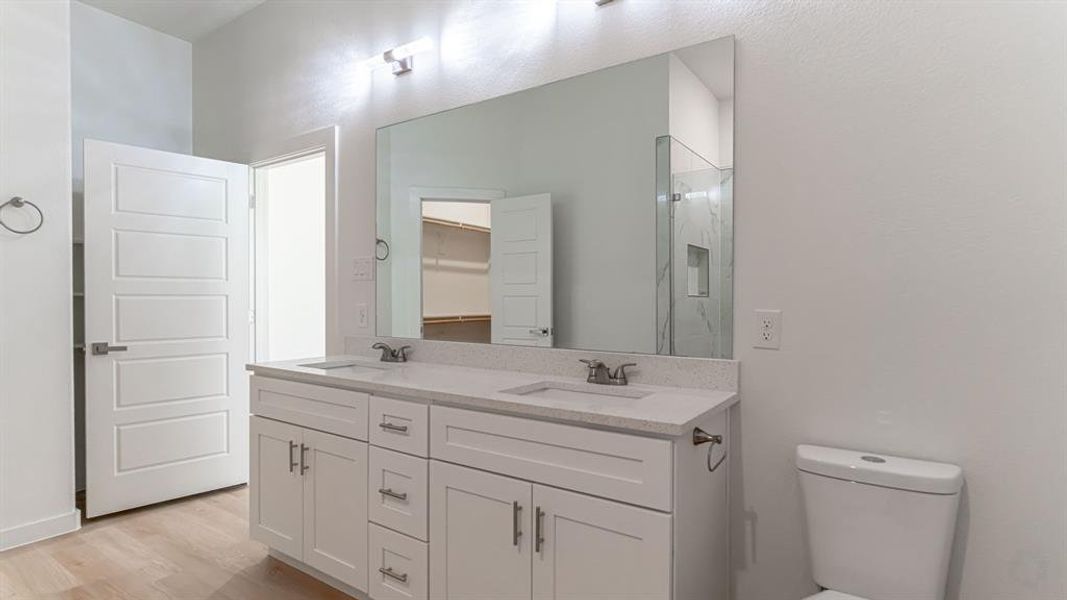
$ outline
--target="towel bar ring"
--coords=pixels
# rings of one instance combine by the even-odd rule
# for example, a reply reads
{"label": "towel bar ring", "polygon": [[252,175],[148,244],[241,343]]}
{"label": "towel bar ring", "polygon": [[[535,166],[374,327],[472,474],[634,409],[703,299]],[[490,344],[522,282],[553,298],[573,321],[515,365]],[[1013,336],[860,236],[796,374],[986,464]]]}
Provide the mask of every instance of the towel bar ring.
{"label": "towel bar ring", "polygon": [[[385,240],[377,237],[375,247],[375,257],[378,261],[382,261],[387,260],[389,256],[391,251],[389,243]],[[381,248],[384,247],[384,254],[379,254],[379,248]]]}
{"label": "towel bar ring", "polygon": [[[40,208],[35,203],[16,196],[0,205],[0,226],[15,234],[24,235],[36,232],[43,226],[45,218]],[[2,210],[10,205],[15,208],[21,208],[27,205],[35,210],[38,214],[38,221],[37,225],[29,229],[22,230],[14,228],[5,223],[2,218]]]}
{"label": "towel bar ring", "polygon": [[[694,429],[692,436],[692,442],[694,445],[709,444],[707,455],[707,467],[709,472],[715,472],[727,458],[727,453],[725,449],[724,440],[723,436],[718,434],[710,434],[698,427]],[[716,445],[723,445],[724,449],[723,454],[713,466],[711,458],[713,450]]]}

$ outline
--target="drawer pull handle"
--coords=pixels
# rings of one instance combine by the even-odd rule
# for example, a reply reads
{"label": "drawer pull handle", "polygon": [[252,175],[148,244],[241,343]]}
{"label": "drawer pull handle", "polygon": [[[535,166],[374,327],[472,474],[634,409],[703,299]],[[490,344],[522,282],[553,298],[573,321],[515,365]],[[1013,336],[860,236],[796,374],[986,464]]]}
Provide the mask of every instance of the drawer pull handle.
{"label": "drawer pull handle", "polygon": [[393,571],[392,567],[382,567],[377,570],[382,574],[393,579],[402,583],[406,583],[408,579],[408,573],[399,574]]}
{"label": "drawer pull handle", "polygon": [[540,553],[542,552],[545,540],[544,535],[544,518],[546,513],[538,506],[535,510],[535,553]]}
{"label": "drawer pull handle", "polygon": [[408,494],[405,492],[396,492],[389,488],[381,488],[377,491],[382,495],[387,496],[398,500],[405,501],[407,500]]}
{"label": "drawer pull handle", "polygon": [[513,501],[513,545],[517,547],[519,546],[520,538],[522,536],[521,525],[521,518],[522,506],[517,501]]}
{"label": "drawer pull handle", "polygon": [[298,464],[293,455],[293,451],[298,447],[297,443],[293,441],[289,441],[289,472],[293,473]]}
{"label": "drawer pull handle", "polygon": [[389,431],[401,433],[406,433],[408,430],[408,426],[404,425],[396,425],[392,423],[388,422],[379,423],[379,427],[384,430]]}

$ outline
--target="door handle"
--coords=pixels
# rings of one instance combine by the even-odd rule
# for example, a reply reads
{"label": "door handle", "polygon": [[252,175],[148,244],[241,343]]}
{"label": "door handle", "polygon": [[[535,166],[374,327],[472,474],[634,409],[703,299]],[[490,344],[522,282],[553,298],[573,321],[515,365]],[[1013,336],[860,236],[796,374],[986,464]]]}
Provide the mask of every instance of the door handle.
{"label": "door handle", "polygon": [[298,465],[297,461],[294,459],[293,452],[298,446],[294,441],[289,441],[289,472],[293,473],[295,469]]}
{"label": "door handle", "polygon": [[529,329],[528,331],[530,334],[537,335],[543,337],[548,337],[550,334],[550,329],[546,327],[546,328]]}
{"label": "door handle", "polygon": [[407,501],[408,493],[396,492],[389,488],[381,488],[377,491],[382,495],[386,496],[402,501]]}
{"label": "door handle", "polygon": [[407,573],[398,574],[390,567],[380,567],[378,570],[380,573],[402,583],[406,583],[408,579]]}
{"label": "door handle", "polygon": [[95,342],[90,345],[92,355],[106,355],[112,352],[124,352],[128,350],[128,346],[113,346],[106,342]]}
{"label": "door handle", "polygon": [[521,518],[522,506],[517,501],[513,501],[513,545],[517,547],[519,544],[520,539],[522,535],[521,526]]}
{"label": "door handle", "polygon": [[306,462],[306,455],[310,447],[300,443],[300,474],[304,475],[306,471],[310,469],[310,467]]}
{"label": "door handle", "polygon": [[535,510],[535,553],[540,553],[542,552],[545,540],[544,535],[544,518],[546,513],[538,506]]}

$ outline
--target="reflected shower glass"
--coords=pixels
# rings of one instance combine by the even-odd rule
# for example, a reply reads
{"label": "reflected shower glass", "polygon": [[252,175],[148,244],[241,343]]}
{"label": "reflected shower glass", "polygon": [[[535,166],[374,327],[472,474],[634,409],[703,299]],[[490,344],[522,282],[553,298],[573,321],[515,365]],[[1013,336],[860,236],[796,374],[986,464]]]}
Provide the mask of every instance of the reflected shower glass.
{"label": "reflected shower glass", "polygon": [[671,136],[657,138],[657,354],[712,358],[730,358],[732,354],[732,287],[733,240],[732,223],[732,169],[717,166]]}

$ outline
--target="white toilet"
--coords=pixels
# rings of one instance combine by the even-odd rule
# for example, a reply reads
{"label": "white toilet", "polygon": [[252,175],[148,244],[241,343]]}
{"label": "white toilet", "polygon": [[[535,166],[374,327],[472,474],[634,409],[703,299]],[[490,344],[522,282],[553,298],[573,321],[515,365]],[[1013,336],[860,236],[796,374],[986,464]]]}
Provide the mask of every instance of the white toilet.
{"label": "white toilet", "polygon": [[796,456],[807,519],[807,530],[815,581],[826,590],[805,600],[943,600],[963,476],[959,466],[801,444]]}

